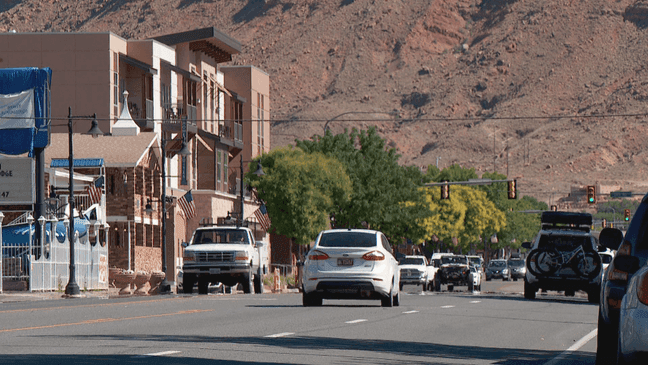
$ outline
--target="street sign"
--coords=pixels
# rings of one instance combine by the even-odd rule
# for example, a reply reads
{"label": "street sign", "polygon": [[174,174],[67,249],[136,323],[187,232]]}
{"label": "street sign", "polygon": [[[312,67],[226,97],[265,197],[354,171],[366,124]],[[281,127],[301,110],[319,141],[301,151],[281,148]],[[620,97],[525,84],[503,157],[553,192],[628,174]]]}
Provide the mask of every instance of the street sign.
{"label": "street sign", "polygon": [[616,191],[614,192],[610,192],[610,197],[613,198],[619,198],[628,197],[632,197],[632,192],[628,191]]}
{"label": "street sign", "polygon": [[11,205],[34,204],[35,200],[35,161],[31,158],[0,158],[0,205]]}

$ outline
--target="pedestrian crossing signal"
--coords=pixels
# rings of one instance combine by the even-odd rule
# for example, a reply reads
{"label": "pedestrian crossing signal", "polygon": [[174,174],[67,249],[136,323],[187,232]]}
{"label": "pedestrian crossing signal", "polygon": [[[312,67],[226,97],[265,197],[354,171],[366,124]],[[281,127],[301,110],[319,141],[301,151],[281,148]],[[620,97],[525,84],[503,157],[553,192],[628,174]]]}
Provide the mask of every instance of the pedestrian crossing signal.
{"label": "pedestrian crossing signal", "polygon": [[630,210],[628,209],[624,209],[624,221],[628,222],[630,219]]}
{"label": "pedestrian crossing signal", "polygon": [[606,228],[607,224],[607,222],[605,218],[603,218],[602,221],[601,226],[602,224],[602,228]]}

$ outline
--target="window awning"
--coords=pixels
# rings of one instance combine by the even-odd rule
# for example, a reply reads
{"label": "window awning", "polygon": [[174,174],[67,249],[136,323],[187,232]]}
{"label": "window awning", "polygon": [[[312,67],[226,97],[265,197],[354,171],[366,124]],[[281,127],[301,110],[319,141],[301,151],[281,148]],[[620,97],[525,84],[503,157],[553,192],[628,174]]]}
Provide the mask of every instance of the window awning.
{"label": "window awning", "polygon": [[202,82],[202,81],[201,77],[194,74],[177,66],[171,64],[165,61],[161,60],[161,65],[193,81],[198,83]]}
{"label": "window awning", "polygon": [[127,56],[123,54],[119,54],[121,63],[122,62],[124,62],[130,65],[143,70],[144,71],[152,75],[157,75],[158,71],[150,65],[135,59]]}

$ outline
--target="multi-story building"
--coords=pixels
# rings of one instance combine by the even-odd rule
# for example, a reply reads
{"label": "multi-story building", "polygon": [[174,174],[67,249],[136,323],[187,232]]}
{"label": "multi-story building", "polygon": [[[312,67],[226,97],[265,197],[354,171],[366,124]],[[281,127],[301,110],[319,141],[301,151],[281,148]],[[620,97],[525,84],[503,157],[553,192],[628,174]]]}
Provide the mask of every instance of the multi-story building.
{"label": "multi-story building", "polygon": [[[109,163],[111,151],[100,147],[135,148],[140,144],[124,144],[127,135],[140,142],[151,131],[157,140],[144,151],[134,150],[122,168],[117,161],[106,168],[105,186],[107,222],[112,226],[109,244],[116,247],[124,247],[124,237],[130,237],[134,246],[151,247],[147,255],[159,255],[161,227],[161,188],[166,185],[166,195],[177,199],[191,191],[196,207],[196,216],[191,218],[178,214],[167,214],[167,279],[173,282],[181,263],[181,242],[187,241],[195,228],[206,222],[215,222],[229,215],[240,214],[240,207],[244,206],[244,219],[253,218],[258,205],[246,190],[240,194],[241,158],[247,171],[248,161],[270,149],[269,107],[269,75],[254,66],[225,66],[242,50],[239,42],[214,28],[205,28],[140,40],[128,40],[109,32],[95,33],[0,33],[0,68],[31,67],[50,68],[52,72],[51,97],[52,134],[67,133],[68,117],[96,115],[100,130],[114,135],[101,137],[92,142],[76,134],[89,130],[90,118],[74,118],[74,138],[97,147],[85,152],[88,158],[105,158]],[[124,256],[137,257],[131,250],[110,249],[109,265],[135,270],[141,269],[136,260],[125,268]],[[46,160],[65,157],[47,151],[65,151],[54,144],[68,143],[57,136],[45,150]],[[135,124],[124,127],[119,120],[125,104]],[[154,158],[143,164],[137,156],[158,156],[164,159],[165,170],[161,170],[161,161]],[[178,156],[178,151],[186,145],[192,153],[188,156]],[[257,228],[259,239],[264,239],[267,233]],[[143,210],[148,205],[154,212]],[[167,176],[161,185],[161,175]],[[121,235],[114,234],[114,226]],[[244,204],[239,203],[242,194]]]}

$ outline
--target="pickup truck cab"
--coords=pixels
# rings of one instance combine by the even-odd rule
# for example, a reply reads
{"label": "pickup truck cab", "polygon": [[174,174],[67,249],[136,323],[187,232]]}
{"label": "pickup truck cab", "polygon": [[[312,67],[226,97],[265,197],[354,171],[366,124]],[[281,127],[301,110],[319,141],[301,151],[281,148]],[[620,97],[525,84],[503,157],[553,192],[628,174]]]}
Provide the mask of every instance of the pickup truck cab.
{"label": "pickup truck cab", "polygon": [[244,293],[263,293],[263,281],[261,269],[259,248],[264,244],[255,241],[251,230],[247,227],[225,226],[209,226],[207,227],[200,227],[195,230],[189,243],[184,242],[183,268],[183,293],[192,293],[194,285],[198,282],[198,290],[200,294],[207,294],[210,282],[214,284],[219,282],[227,286],[235,286],[241,283]]}
{"label": "pickup truck cab", "polygon": [[428,272],[427,257],[420,255],[407,255],[399,260],[400,278],[400,285],[399,289],[402,290],[404,284],[421,285],[423,291],[427,290],[428,278]]}

